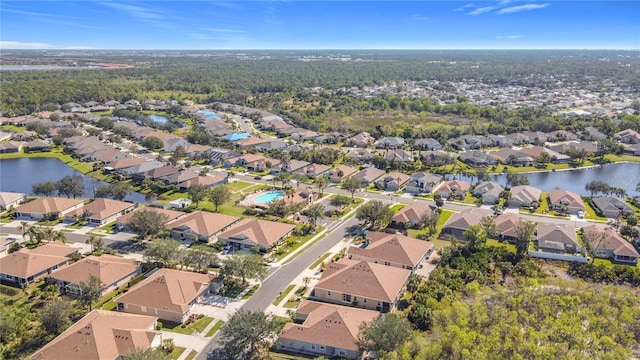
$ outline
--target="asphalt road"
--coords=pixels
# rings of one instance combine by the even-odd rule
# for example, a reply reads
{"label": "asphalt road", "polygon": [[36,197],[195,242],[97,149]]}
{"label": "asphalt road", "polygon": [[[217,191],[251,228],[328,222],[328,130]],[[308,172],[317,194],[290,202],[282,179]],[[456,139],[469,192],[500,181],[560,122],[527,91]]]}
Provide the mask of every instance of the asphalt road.
{"label": "asphalt road", "polygon": [[[310,247],[303,250],[296,258],[286,265],[271,269],[267,275],[262,281],[262,285],[259,289],[244,305],[242,309],[253,311],[265,311],[277,297],[294,279],[314,262],[342,240],[347,234],[347,229],[359,224],[359,222],[354,216],[353,217],[333,223],[328,226],[328,233],[323,239]],[[225,359],[224,355],[219,350],[219,343],[220,337],[218,332],[211,340],[207,346],[197,357],[198,360],[212,359]]]}

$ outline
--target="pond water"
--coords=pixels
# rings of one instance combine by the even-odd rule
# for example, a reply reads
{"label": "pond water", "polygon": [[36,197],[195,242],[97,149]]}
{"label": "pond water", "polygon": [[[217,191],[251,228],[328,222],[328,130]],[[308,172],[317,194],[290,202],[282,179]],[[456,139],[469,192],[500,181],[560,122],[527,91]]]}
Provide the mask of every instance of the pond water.
{"label": "pond water", "polygon": [[[94,188],[108,183],[84,175],[68,166],[59,160],[52,158],[23,158],[19,159],[8,159],[0,160],[0,191],[16,192],[32,194],[32,184],[38,183],[44,181],[58,181],[67,176],[79,175],[83,177],[85,192],[82,197],[93,198]],[[138,203],[147,203],[155,200],[155,197],[148,198],[143,194],[137,192],[133,192],[124,199]]]}
{"label": "pond water", "polygon": [[166,117],[158,115],[152,114],[148,114],[147,117],[151,120],[157,123],[162,124],[166,123],[166,122],[170,121],[170,119]]}
{"label": "pond water", "polygon": [[[640,163],[613,163],[597,167],[589,168],[577,169],[569,171],[539,172],[526,174],[531,186],[537,187],[544,192],[556,189],[568,190],[584,196],[590,196],[589,192],[585,190],[585,186],[588,182],[597,180],[607,183],[611,186],[624,188],[629,196],[633,196],[640,195],[640,192],[635,190],[636,186],[640,180]],[[506,174],[499,174],[497,175],[491,175],[491,180],[506,185]],[[467,181],[471,180],[475,183],[476,179],[466,179]],[[453,175],[449,175],[446,177],[453,177]],[[456,177],[460,180],[460,175]]]}

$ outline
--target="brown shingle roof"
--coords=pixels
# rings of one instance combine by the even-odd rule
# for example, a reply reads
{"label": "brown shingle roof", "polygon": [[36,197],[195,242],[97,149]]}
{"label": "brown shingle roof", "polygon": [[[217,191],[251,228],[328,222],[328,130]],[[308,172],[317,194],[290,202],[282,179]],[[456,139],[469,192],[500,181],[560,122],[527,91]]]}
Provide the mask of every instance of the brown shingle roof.
{"label": "brown shingle roof", "polygon": [[257,244],[268,246],[270,246],[276,242],[282,237],[291,232],[296,227],[293,225],[269,221],[253,219],[243,219],[242,221],[223,233],[219,234],[218,238],[240,240],[248,239]]}
{"label": "brown shingle roof", "polygon": [[499,215],[494,218],[494,223],[498,231],[504,236],[517,237],[516,228],[515,230],[516,225],[521,219],[517,214],[509,213],[504,213]]}
{"label": "brown shingle roof", "polygon": [[94,276],[101,280],[103,284],[108,285],[112,284],[121,279],[135,272],[139,267],[134,260],[121,258],[121,257],[110,255],[95,256],[91,255],[68,266],[56,272],[51,276],[55,279],[60,280],[70,283],[79,283],[88,280],[90,276]]}
{"label": "brown shingle roof", "polygon": [[607,236],[606,239],[597,247],[611,250],[614,254],[619,255],[629,256],[636,257],[640,257],[634,246],[628,241],[621,237],[615,230],[610,228],[602,229],[595,225],[593,225],[582,228],[585,233],[592,231],[599,232],[606,232]]}
{"label": "brown shingle roof", "polygon": [[375,259],[406,265],[413,267],[417,266],[427,253],[433,246],[432,242],[417,239],[397,234],[389,234],[381,232],[367,232],[367,238],[371,242],[365,247],[350,247],[347,254],[360,255]]}
{"label": "brown shingle roof", "polygon": [[165,226],[169,229],[174,229],[180,227],[187,227],[197,234],[209,236],[213,235],[232,224],[236,222],[240,219],[239,217],[201,211],[195,211]]}
{"label": "brown shingle roof", "polygon": [[519,185],[511,188],[510,192],[511,194],[511,199],[517,200],[526,203],[530,203],[534,201],[539,201],[541,194],[541,190],[537,188],[527,185]]}
{"label": "brown shingle roof", "polygon": [[574,227],[566,224],[542,223],[538,223],[537,230],[537,235],[540,247],[556,248],[558,243],[559,244],[578,246],[576,231]]}
{"label": "brown shingle roof", "polygon": [[46,244],[38,248],[31,250],[25,248],[1,258],[0,259],[0,272],[22,278],[28,278],[59,264],[64,263],[70,259],[67,256],[77,251],[76,249],[66,246],[55,245],[51,244]]}
{"label": "brown shingle roof", "polygon": [[32,359],[41,360],[60,360],[115,359],[121,356],[130,354],[136,349],[148,349],[158,334],[153,330],[157,318],[149,316],[129,314],[100,310],[95,310],[88,314],[31,356]]}
{"label": "brown shingle roof", "polygon": [[141,157],[137,158],[129,158],[119,159],[112,162],[107,165],[108,166],[114,169],[120,169],[144,163],[148,159],[142,158],[144,157]]}
{"label": "brown shingle roof", "polygon": [[388,302],[393,302],[401,291],[407,279],[410,274],[409,270],[361,261],[351,260],[344,258],[338,262],[329,264],[323,273],[321,278],[315,287],[319,288]]}
{"label": "brown shingle roof", "polygon": [[42,197],[26,203],[21,205],[16,208],[16,212],[25,213],[36,213],[45,214],[53,212],[62,212],[83,202],[82,200],[54,197]]}
{"label": "brown shingle roof", "polygon": [[392,221],[399,223],[406,223],[411,221],[418,222],[424,214],[431,214],[432,210],[429,206],[424,203],[417,203],[412,204],[401,209],[398,213],[393,216]]}
{"label": "brown shingle roof", "polygon": [[213,275],[182,271],[163,268],[159,270],[147,278],[136,285],[127,292],[115,299],[116,302],[145,306],[151,308],[162,309],[173,312],[185,313],[190,307],[190,303],[202,292],[204,287],[207,287],[213,278]]}
{"label": "brown shingle roof", "polygon": [[573,192],[568,191],[564,190],[553,190],[548,193],[550,204],[558,204],[562,203],[567,205],[569,209],[578,209],[585,210],[585,206],[581,196]]}
{"label": "brown shingle roof", "polygon": [[67,214],[67,216],[80,215],[87,213],[91,219],[104,219],[118,213],[120,213],[135,206],[135,204],[121,201],[103,198],[99,198]]}
{"label": "brown shingle roof", "polygon": [[172,221],[181,217],[187,214],[183,212],[148,206],[145,207],[140,207],[118,218],[118,223],[126,224],[130,219],[134,213],[141,211],[151,211],[166,215],[167,219],[166,223]]}
{"label": "brown shingle roof", "polygon": [[303,324],[287,323],[279,336],[279,343],[286,345],[286,341],[298,341],[317,344],[354,351],[358,350],[357,342],[360,325],[364,322],[369,322],[380,316],[377,311],[361,309],[337,305],[320,303],[310,301],[306,301],[299,305],[297,313],[307,315]]}
{"label": "brown shingle roof", "polygon": [[473,209],[468,209],[452,215],[445,224],[442,228],[450,228],[466,230],[469,227],[473,225],[479,225],[482,218],[492,215],[490,211],[480,209],[472,208]]}

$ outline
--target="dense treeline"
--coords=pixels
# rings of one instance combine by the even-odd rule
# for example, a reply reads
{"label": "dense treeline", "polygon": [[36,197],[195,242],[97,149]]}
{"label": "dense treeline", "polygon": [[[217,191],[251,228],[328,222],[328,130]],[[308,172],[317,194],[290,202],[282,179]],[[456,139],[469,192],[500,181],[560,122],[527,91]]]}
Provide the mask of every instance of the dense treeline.
{"label": "dense treeline", "polygon": [[[123,61],[136,63],[138,67],[132,69],[80,71],[76,70],[4,72],[0,84],[3,88],[0,108],[5,112],[20,114],[49,109],[56,104],[68,102],[106,101],[112,99],[123,101],[133,98],[141,100],[151,97],[170,98],[188,97],[201,102],[222,101],[244,105],[259,101],[261,94],[281,93],[319,86],[330,89],[353,86],[358,87],[395,81],[416,80],[460,81],[474,79],[490,84],[547,87],[562,79],[571,84],[602,87],[602,83],[594,80],[599,78],[614,81],[617,86],[627,86],[631,89],[640,89],[640,74],[637,70],[639,63],[629,52],[534,52],[451,51],[447,52],[407,52],[403,53],[381,52],[365,54],[352,52],[351,58],[363,61],[339,61],[333,60],[299,61],[300,53],[274,53],[268,58],[241,60],[234,56],[200,57],[189,56],[157,57],[145,54],[125,58],[105,56],[105,61]],[[615,59],[621,61],[609,61],[603,59]]]}

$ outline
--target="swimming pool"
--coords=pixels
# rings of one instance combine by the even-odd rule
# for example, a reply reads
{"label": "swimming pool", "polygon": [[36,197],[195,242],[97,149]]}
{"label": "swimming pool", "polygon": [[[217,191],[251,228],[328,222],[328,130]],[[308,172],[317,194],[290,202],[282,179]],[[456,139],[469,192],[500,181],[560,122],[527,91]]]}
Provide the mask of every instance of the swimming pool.
{"label": "swimming pool", "polygon": [[220,115],[212,111],[206,110],[198,110],[197,113],[204,115],[206,120],[215,119],[221,119]]}
{"label": "swimming pool", "polygon": [[279,199],[283,197],[284,196],[284,192],[280,191],[269,191],[253,199],[253,202],[257,204],[265,204]]}

